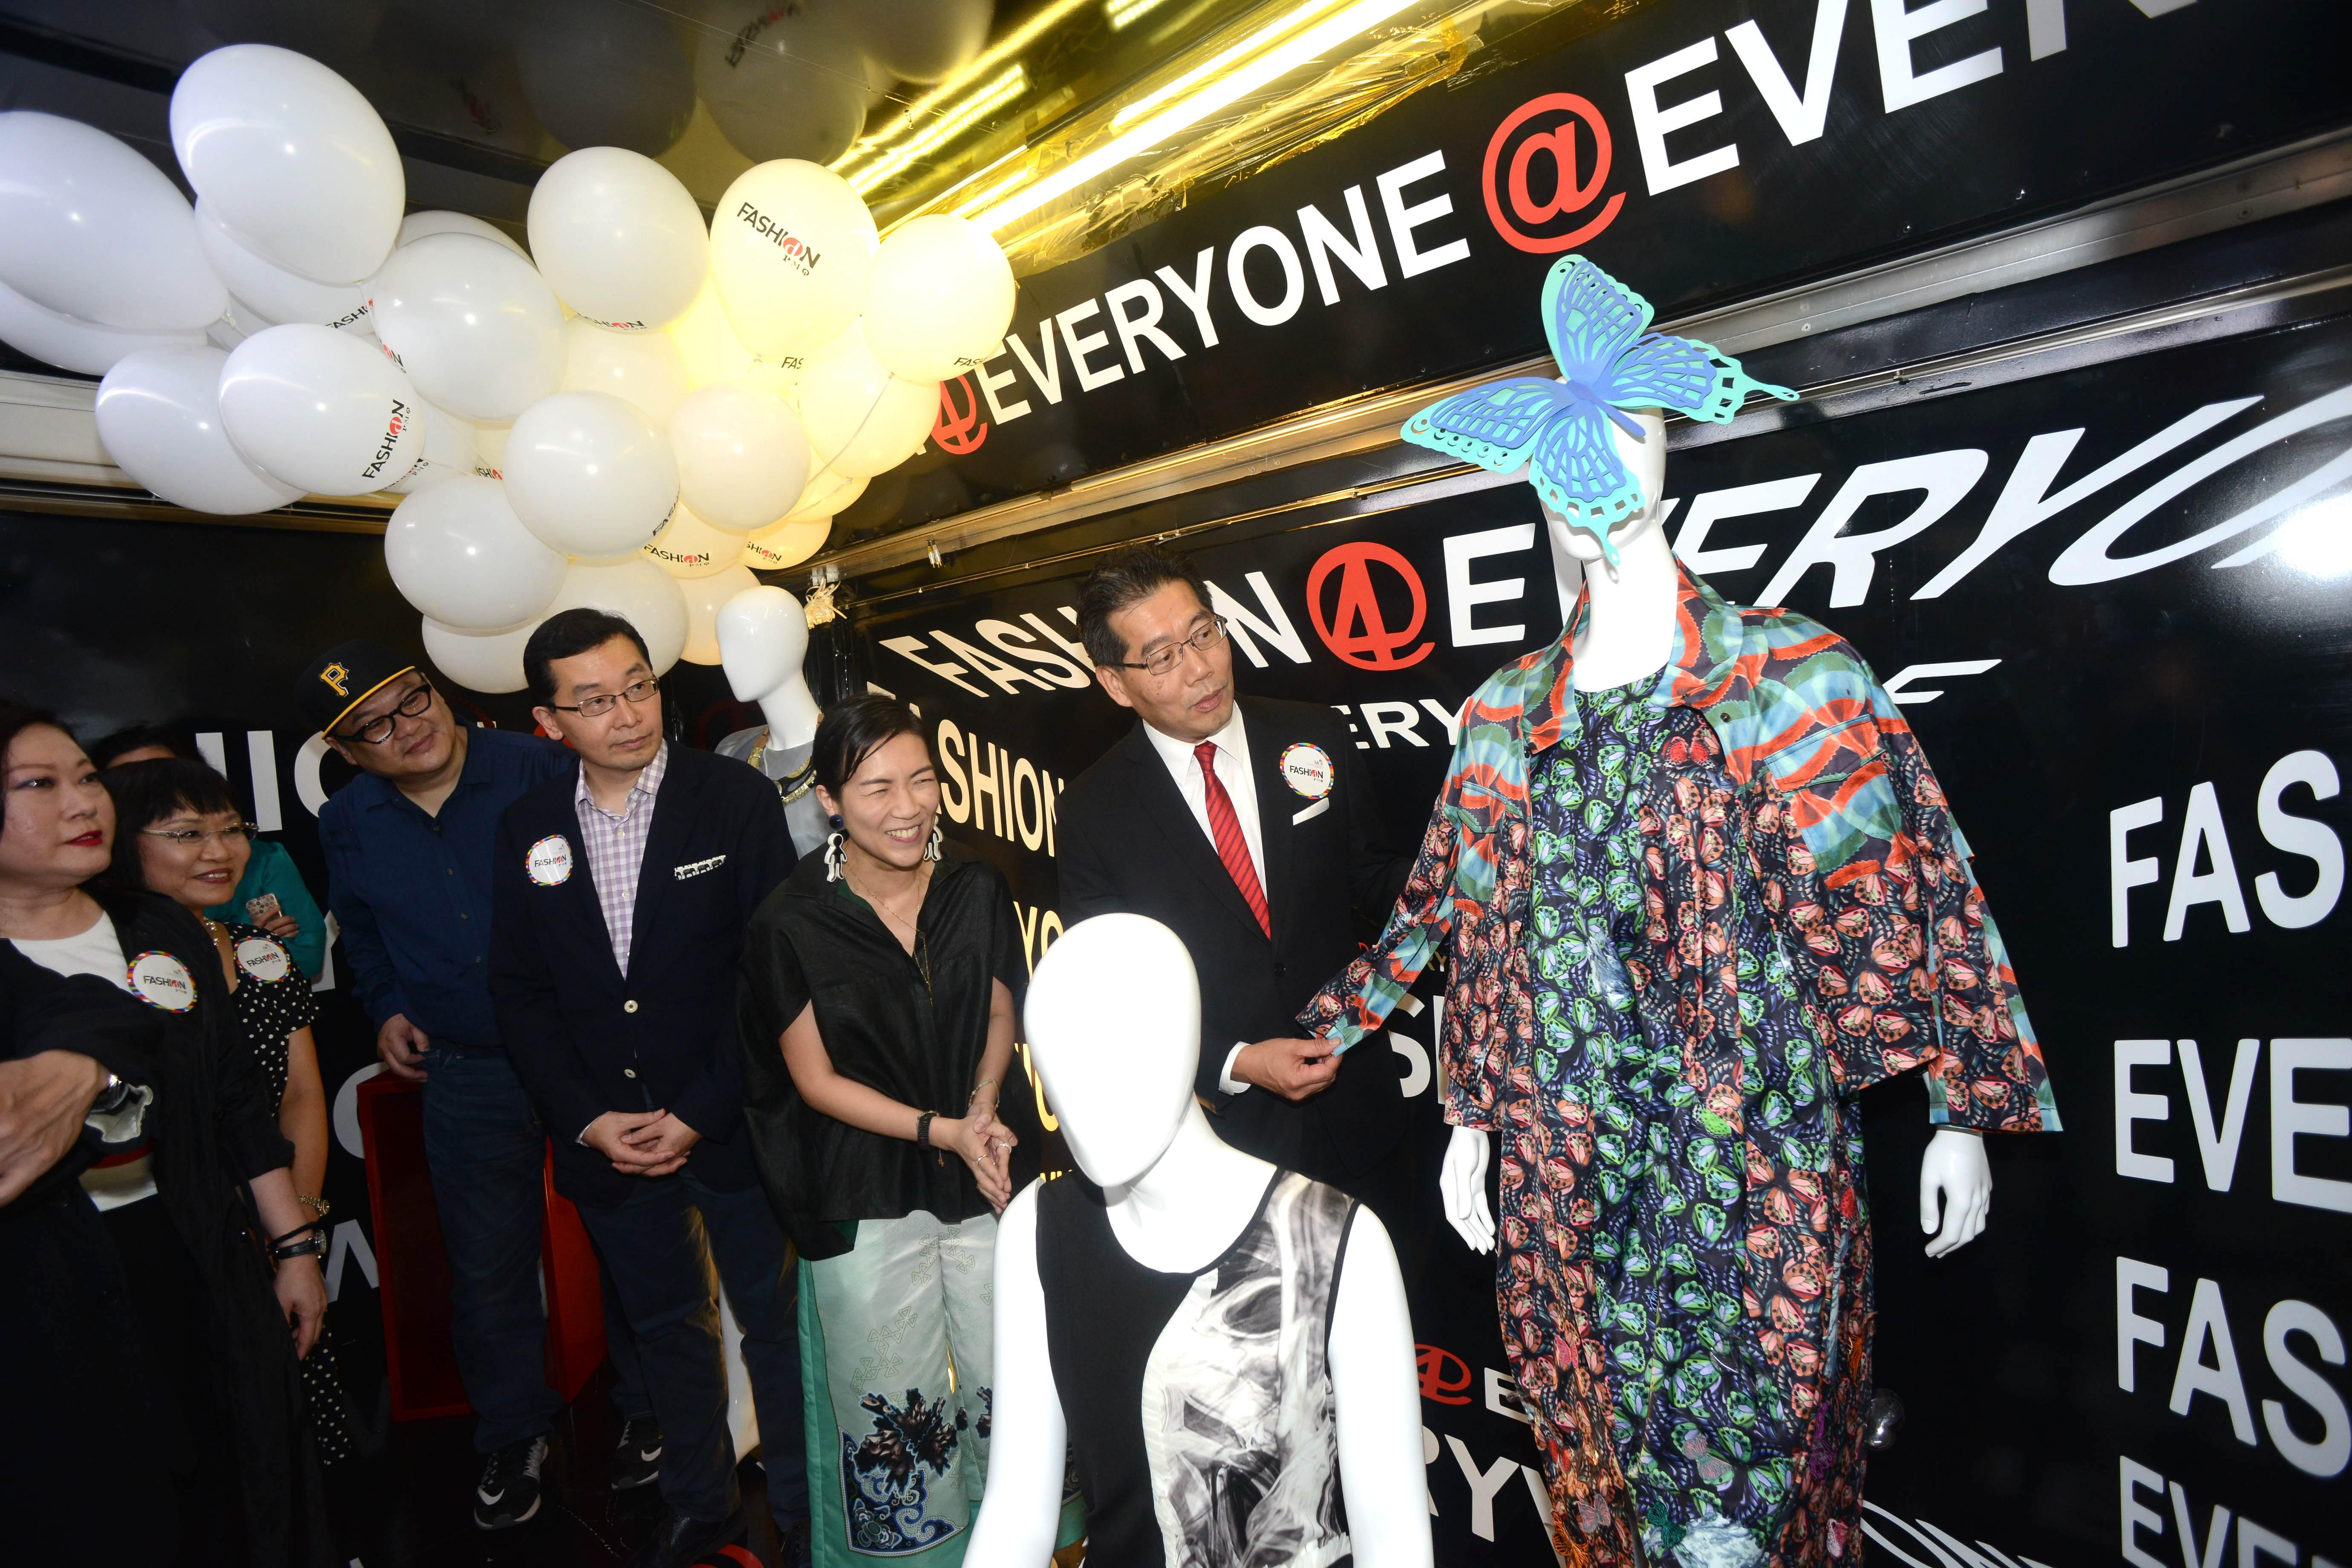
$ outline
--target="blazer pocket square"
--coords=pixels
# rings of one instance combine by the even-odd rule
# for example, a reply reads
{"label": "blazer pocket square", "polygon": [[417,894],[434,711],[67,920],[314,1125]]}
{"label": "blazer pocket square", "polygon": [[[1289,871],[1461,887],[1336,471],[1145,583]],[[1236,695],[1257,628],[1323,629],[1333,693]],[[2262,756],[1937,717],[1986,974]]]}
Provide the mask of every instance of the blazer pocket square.
{"label": "blazer pocket square", "polygon": [[728,859],[724,854],[701,860],[674,867],[673,877],[681,881],[696,877],[719,868]]}
{"label": "blazer pocket square", "polygon": [[1332,798],[1328,795],[1316,801],[1293,816],[1291,820],[1292,826],[1297,826],[1322,815],[1331,809]]}

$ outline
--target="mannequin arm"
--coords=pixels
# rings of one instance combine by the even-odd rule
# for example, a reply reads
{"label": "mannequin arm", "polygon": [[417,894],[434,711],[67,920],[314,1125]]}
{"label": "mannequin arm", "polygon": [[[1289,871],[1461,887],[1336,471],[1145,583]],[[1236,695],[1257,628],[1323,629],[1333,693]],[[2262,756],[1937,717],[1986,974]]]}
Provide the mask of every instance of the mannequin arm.
{"label": "mannequin arm", "polygon": [[[1358,1207],[1348,1240],[1329,1330],[1328,1354],[1336,1403],[1337,1445],[1343,1496],[1358,1568],[1429,1568],[1433,1562],[1413,1339],[1399,1267],[1386,1231],[1370,1209]],[[996,1496],[993,1468],[989,1498]]]}
{"label": "mannequin arm", "polygon": [[986,1490],[964,1560],[972,1568],[1036,1568],[1055,1552],[1066,1461],[1066,1428],[1047,1350],[1044,1300],[1035,1258],[1036,1201],[1042,1184],[1033,1184],[1016,1196],[1000,1217],[994,1259],[992,1430]]}
{"label": "mannequin arm", "polygon": [[1481,1253],[1493,1251],[1496,1229],[1485,1192],[1485,1180],[1490,1158],[1490,1140],[1485,1131],[1457,1126],[1453,1131],[1439,1177],[1442,1209],[1451,1226],[1471,1249]]}
{"label": "mannequin arm", "polygon": [[[1992,1182],[1980,1133],[1947,1126],[1935,1132],[1923,1159],[1919,1188],[1921,1232],[1931,1237],[1924,1250],[1931,1258],[1941,1258],[1953,1252],[1982,1234],[1989,1210]],[[1941,1228],[1938,1225],[1938,1197],[1941,1201]]]}

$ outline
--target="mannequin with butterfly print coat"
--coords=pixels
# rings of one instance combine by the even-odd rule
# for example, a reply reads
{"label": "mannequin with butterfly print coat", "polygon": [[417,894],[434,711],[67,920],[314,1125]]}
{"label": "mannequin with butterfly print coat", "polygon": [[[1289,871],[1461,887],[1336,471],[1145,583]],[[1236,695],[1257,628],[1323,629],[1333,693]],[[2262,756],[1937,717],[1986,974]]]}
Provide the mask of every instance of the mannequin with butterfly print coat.
{"label": "mannequin with butterfly print coat", "polygon": [[[1584,579],[1586,614],[1571,644],[1577,688],[1589,692],[1608,689],[1654,675],[1672,656],[1679,574],[1662,522],[1665,448],[1663,415],[1644,408],[1631,416],[1641,428],[1640,440],[1612,426],[1618,455],[1641,485],[1645,504],[1610,531],[1619,561],[1607,563],[1600,542],[1541,502],[1555,556],[1577,561]],[[1980,1133],[1949,1126],[1936,1131],[1924,1156],[1919,1184],[1919,1215],[1929,1258],[1946,1257],[1982,1234],[1993,1184]],[[1454,1231],[1475,1252],[1494,1249],[1494,1224],[1485,1190],[1491,1142],[1486,1132],[1454,1128],[1440,1174],[1441,1205]]]}

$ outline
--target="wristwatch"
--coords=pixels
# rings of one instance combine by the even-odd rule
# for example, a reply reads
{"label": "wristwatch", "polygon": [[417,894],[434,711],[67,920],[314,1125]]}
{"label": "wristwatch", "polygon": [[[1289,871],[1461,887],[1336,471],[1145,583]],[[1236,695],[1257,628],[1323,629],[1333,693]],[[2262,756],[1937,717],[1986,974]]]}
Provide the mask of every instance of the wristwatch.
{"label": "wristwatch", "polygon": [[328,1251],[328,1241],[323,1234],[313,1231],[294,1241],[272,1247],[272,1260],[280,1263],[302,1257],[320,1258]]}
{"label": "wristwatch", "polygon": [[88,1113],[91,1115],[109,1116],[118,1113],[139,1092],[141,1086],[130,1083],[110,1070],[104,1087],[93,1101]]}

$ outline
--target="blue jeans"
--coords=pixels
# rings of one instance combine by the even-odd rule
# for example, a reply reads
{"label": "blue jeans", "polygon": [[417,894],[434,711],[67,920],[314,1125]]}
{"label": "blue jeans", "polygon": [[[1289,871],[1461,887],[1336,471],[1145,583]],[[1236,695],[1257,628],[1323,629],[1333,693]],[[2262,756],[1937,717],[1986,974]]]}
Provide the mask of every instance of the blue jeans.
{"label": "blue jeans", "polygon": [[689,1171],[638,1181],[620,1206],[580,1209],[622,1302],[642,1358],[646,1387],[664,1432],[659,1483],[665,1500],[677,1513],[702,1521],[730,1515],[739,1500],[713,1262],[742,1332],[742,1351],[759,1421],[771,1512],[780,1529],[808,1516],[798,1342],[796,1272],[788,1266],[785,1238],[759,1187],[722,1194],[706,1186]]}
{"label": "blue jeans", "polygon": [[[478,1417],[474,1446],[482,1454],[547,1432],[562,1401],[546,1381],[541,1259],[544,1218],[545,1134],[504,1050],[437,1045],[426,1054],[423,1135],[451,1276],[452,1336],[461,1380]],[[607,1345],[618,1378],[613,1399],[625,1415],[646,1413],[638,1357],[621,1312],[607,1310]]]}

